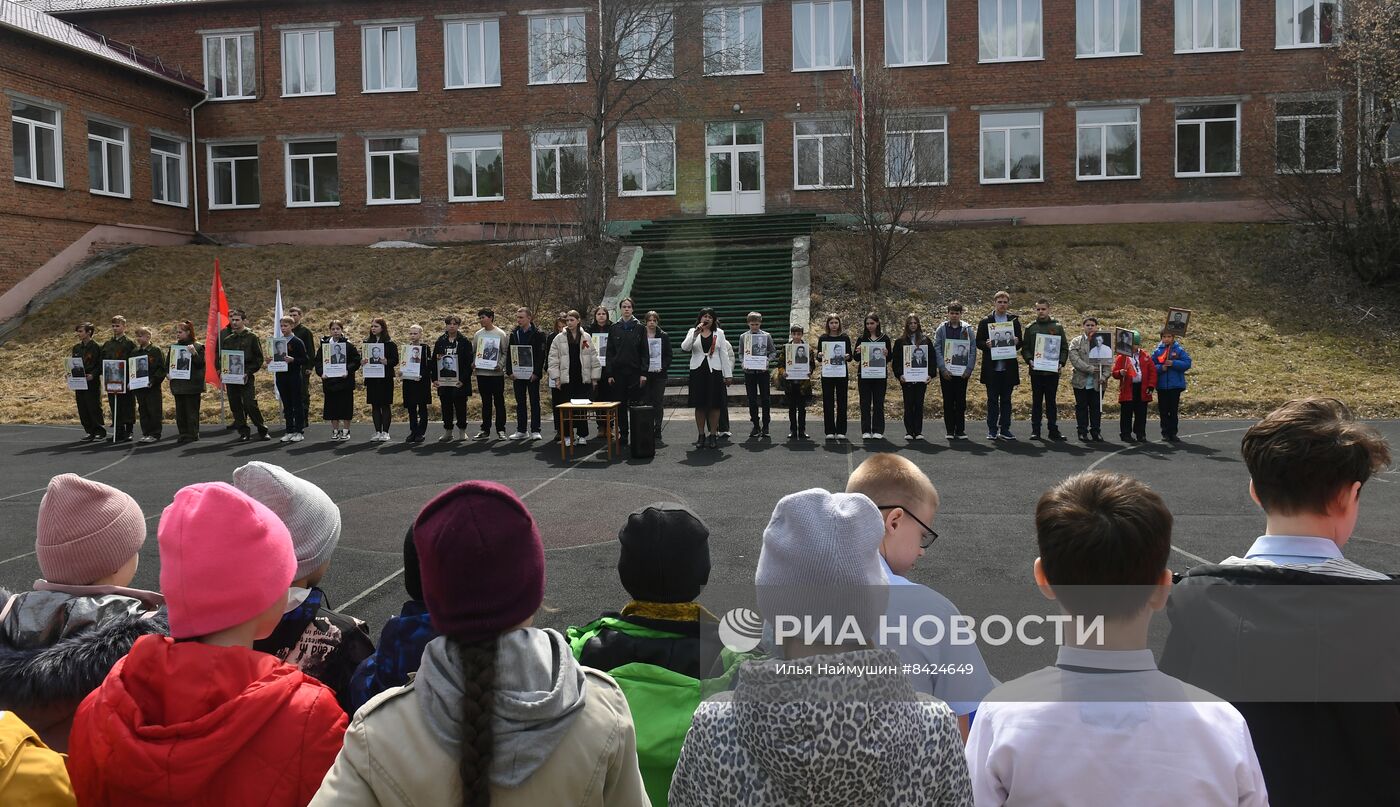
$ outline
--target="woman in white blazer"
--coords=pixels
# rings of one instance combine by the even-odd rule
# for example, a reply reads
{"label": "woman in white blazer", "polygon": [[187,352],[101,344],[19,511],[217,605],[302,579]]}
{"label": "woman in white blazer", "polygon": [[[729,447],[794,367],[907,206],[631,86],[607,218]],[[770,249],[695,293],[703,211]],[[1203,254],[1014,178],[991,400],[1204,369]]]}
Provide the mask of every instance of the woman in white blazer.
{"label": "woman in white blazer", "polygon": [[727,405],[727,393],[725,389],[732,379],[734,360],[733,349],[718,326],[717,316],[711,307],[700,310],[696,325],[689,329],[681,345],[681,351],[690,353],[690,368],[688,402],[694,409],[696,423],[699,434],[695,446],[717,448],[720,414]]}
{"label": "woman in white blazer", "polygon": [[[549,383],[552,389],[562,390],[562,399],[590,398],[594,386],[601,376],[601,370],[591,334],[581,328],[581,317],[578,311],[570,310],[565,314],[566,324],[565,330],[553,339],[550,345],[547,363]],[[575,418],[576,433],[567,435],[562,432],[561,416],[556,409],[555,420],[556,430],[565,445],[585,444],[588,436],[588,420]]]}

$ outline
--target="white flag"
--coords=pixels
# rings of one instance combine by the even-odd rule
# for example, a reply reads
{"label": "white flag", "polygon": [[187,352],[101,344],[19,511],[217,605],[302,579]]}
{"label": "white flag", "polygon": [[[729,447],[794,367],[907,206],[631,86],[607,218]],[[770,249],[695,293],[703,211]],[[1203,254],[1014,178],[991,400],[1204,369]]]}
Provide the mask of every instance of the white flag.
{"label": "white flag", "polygon": [[[276,282],[275,307],[272,328],[273,336],[281,335],[280,324],[281,320],[284,315],[282,298],[280,286],[280,278]],[[274,382],[274,394],[277,400],[280,401],[280,394]]]}

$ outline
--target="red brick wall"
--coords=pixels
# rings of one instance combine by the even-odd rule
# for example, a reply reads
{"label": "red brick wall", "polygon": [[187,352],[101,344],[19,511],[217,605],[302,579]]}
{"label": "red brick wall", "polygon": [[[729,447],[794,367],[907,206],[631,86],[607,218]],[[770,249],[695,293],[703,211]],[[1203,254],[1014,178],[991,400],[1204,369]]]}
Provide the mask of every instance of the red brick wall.
{"label": "red brick wall", "polygon": [[[152,203],[149,139],[151,127],[175,133],[188,130],[188,119],[181,111],[191,103],[190,95],[171,85],[55,47],[41,47],[31,38],[0,29],[0,97],[6,121],[0,128],[0,294],[7,290],[97,224],[128,224],[182,230],[192,230],[192,210]],[[2,93],[17,93],[61,107],[63,189],[14,181],[10,97]],[[92,195],[88,189],[87,115],[97,115],[129,124],[130,179],[131,199]]]}
{"label": "red brick wall", "polygon": [[[351,2],[305,2],[228,4],[82,15],[80,23],[152,50],[196,73],[203,71],[199,30],[258,27],[259,100],[209,103],[199,111],[201,137],[261,137],[261,209],[209,213],[206,228],[213,231],[430,225],[492,221],[546,221],[573,217],[572,202],[531,200],[528,126],[554,121],[579,86],[527,86],[526,18],[515,12],[552,5],[534,0],[508,0],[474,5],[473,10],[501,10],[502,88],[444,91],[442,24],[434,15],[461,12],[460,4],[414,0],[390,3]],[[951,183],[960,207],[987,208],[1181,201],[1225,201],[1254,198],[1253,179],[1273,170],[1267,134],[1272,118],[1270,94],[1323,89],[1325,81],[1325,51],[1275,50],[1273,0],[1242,0],[1242,52],[1175,55],[1173,3],[1142,1],[1141,57],[1075,59],[1075,0],[1044,0],[1043,62],[978,64],[978,8],[975,0],[949,0],[948,65],[897,69],[915,105],[949,107]],[[744,118],[765,121],[767,209],[822,208],[839,204],[831,191],[793,191],[792,113],[849,108],[852,99],[848,71],[791,72],[791,4],[782,0],[764,3],[764,75],[696,78],[677,117],[678,196],[617,199],[615,177],[610,182],[609,217],[624,220],[704,211],[704,120],[731,120],[737,102]],[[1174,105],[1168,98],[1243,95],[1243,178],[1174,178]],[[1075,180],[1075,111],[1068,102],[1150,98],[1141,110],[1141,180],[1082,182]],[[1044,183],[982,186],[978,181],[979,114],[974,105],[1013,104],[1048,105],[1044,119]],[[447,203],[445,127],[501,126],[505,133],[506,200],[502,202]],[[362,95],[359,19],[417,17],[418,92]],[[421,139],[422,204],[401,206],[366,206],[363,131],[426,130]],[[288,210],[285,205],[283,145],[276,136],[340,132],[341,207]],[[336,21],[336,96],[282,99],[280,24]],[[883,1],[866,0],[866,65],[883,70]],[[678,47],[679,71],[700,60],[698,41]],[[617,160],[614,142],[607,148],[610,167]],[[590,5],[563,0],[554,5]]]}

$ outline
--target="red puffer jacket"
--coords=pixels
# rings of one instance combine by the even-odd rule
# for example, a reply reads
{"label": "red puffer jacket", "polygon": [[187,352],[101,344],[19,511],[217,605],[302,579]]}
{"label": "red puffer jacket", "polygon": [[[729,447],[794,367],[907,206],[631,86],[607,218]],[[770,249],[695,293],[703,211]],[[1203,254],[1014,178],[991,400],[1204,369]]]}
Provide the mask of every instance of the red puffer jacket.
{"label": "red puffer jacket", "polygon": [[330,689],[270,655],[239,647],[221,647],[144,635],[79,707],[71,735],[68,768],[81,805],[307,805],[340,750],[347,719]]}
{"label": "red puffer jacket", "polygon": [[[1128,356],[1120,354],[1115,357],[1115,361],[1112,370],[1112,376],[1120,380],[1119,403],[1131,402],[1133,398],[1133,380],[1131,376],[1131,364]],[[1137,356],[1140,369],[1142,385],[1141,400],[1150,402],[1157,383],[1157,370],[1149,355],[1143,349],[1138,349]]]}

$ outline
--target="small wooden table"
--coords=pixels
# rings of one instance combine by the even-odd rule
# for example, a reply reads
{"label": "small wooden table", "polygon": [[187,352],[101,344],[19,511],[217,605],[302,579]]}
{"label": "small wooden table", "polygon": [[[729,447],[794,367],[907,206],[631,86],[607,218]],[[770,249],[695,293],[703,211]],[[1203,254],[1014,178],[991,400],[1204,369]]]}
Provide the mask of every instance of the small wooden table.
{"label": "small wooden table", "polygon": [[620,402],[595,402],[587,404],[564,403],[555,407],[556,411],[560,412],[562,432],[559,438],[562,459],[567,461],[572,452],[572,446],[565,443],[564,435],[572,436],[575,417],[577,413],[582,413],[580,418],[585,421],[595,414],[602,415],[599,419],[599,428],[607,449],[608,460],[611,461],[614,443],[619,427]]}

